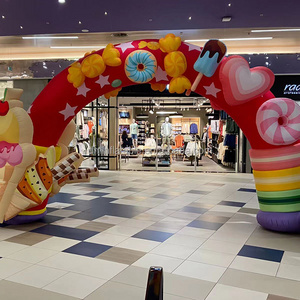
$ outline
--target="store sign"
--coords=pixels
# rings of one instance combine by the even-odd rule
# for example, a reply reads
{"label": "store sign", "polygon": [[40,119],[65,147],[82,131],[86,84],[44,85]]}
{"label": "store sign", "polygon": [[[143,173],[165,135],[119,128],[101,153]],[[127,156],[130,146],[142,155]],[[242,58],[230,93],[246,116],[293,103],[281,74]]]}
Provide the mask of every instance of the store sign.
{"label": "store sign", "polygon": [[275,96],[275,97],[284,98],[289,98],[299,102],[300,98],[300,76],[294,75],[276,75],[275,77],[275,81],[273,87],[272,86],[271,91]]}
{"label": "store sign", "polygon": [[300,93],[300,84],[296,85],[298,84],[286,84],[283,92],[285,95],[290,94],[295,94],[299,95]]}

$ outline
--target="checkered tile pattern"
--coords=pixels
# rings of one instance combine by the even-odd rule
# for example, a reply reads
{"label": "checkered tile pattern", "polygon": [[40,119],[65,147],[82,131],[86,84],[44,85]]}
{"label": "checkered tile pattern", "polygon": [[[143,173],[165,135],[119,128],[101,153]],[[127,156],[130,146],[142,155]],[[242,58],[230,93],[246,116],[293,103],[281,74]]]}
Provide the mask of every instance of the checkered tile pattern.
{"label": "checkered tile pattern", "polygon": [[287,235],[266,231],[258,225],[255,218],[258,211],[258,204],[252,176],[247,174],[219,174],[112,172],[101,172],[100,177],[88,183],[65,186],[59,194],[49,200],[48,213],[40,222],[18,226],[1,226],[0,231],[0,295],[12,295],[12,299],[19,299],[18,294],[29,300],[33,295],[38,299],[106,299],[139,300],[144,298],[148,268],[153,265],[163,266],[165,273],[165,299],[203,299],[214,300],[237,299],[259,299],[269,300],[300,299],[300,242],[299,235]]}

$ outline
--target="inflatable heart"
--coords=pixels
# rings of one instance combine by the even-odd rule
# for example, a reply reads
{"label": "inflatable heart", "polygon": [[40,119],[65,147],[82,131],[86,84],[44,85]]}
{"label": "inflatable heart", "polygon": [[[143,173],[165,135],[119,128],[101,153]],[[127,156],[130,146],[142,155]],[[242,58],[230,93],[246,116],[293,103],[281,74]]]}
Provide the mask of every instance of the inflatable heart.
{"label": "inflatable heart", "polygon": [[274,74],[268,68],[262,67],[257,67],[250,69],[248,63],[244,58],[237,56],[232,56],[221,66],[220,71],[220,77],[226,102],[231,105],[238,105],[247,102],[264,94],[271,88],[274,82],[275,78]]}

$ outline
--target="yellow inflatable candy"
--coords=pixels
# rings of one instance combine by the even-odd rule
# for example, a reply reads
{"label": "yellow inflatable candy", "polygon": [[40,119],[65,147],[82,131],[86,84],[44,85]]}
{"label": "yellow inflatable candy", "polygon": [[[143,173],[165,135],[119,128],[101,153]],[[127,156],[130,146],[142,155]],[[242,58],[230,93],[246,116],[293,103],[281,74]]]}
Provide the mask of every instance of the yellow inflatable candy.
{"label": "yellow inflatable candy", "polygon": [[180,76],[180,77],[173,78],[170,83],[169,88],[169,92],[172,93],[176,93],[180,94],[184,93],[184,91],[191,88],[191,83],[188,78],[184,76]]}
{"label": "yellow inflatable candy", "polygon": [[105,71],[106,67],[106,66],[103,59],[100,55],[96,54],[92,54],[84,59],[81,65],[81,70],[84,75],[89,78],[94,78],[100,75]]}
{"label": "yellow inflatable candy", "polygon": [[140,49],[147,47],[151,50],[156,50],[160,49],[160,47],[159,43],[155,42],[151,42],[147,43],[146,41],[141,41],[138,46],[139,46]]}
{"label": "yellow inflatable candy", "polygon": [[116,49],[113,44],[111,44],[111,43],[107,45],[103,52],[102,57],[106,65],[114,67],[118,66],[122,64],[122,62],[120,58],[120,54],[119,50]]}
{"label": "yellow inflatable candy", "polygon": [[155,91],[158,91],[163,92],[166,88],[166,84],[162,83],[151,83],[151,89]]}
{"label": "yellow inflatable candy", "polygon": [[181,44],[181,38],[179,37],[177,37],[173,34],[168,34],[164,37],[166,38],[162,38],[159,40],[159,44],[161,48],[162,49],[166,52],[169,53],[178,50]]}
{"label": "yellow inflatable candy", "polygon": [[165,70],[169,76],[173,77],[177,77],[185,73],[185,72],[187,68],[187,62],[185,56],[182,52],[178,51],[175,51],[168,54],[167,55],[164,60],[164,64]]}
{"label": "yellow inflatable candy", "polygon": [[104,94],[104,96],[107,100],[108,99],[111,97],[116,97],[118,94],[122,89],[123,88],[120,88],[116,89],[108,93]]}
{"label": "yellow inflatable candy", "polygon": [[83,84],[85,80],[85,76],[82,72],[80,63],[74,63],[76,64],[72,64],[70,68],[68,70],[69,73],[67,77],[68,82],[72,83],[75,88],[77,88]]}

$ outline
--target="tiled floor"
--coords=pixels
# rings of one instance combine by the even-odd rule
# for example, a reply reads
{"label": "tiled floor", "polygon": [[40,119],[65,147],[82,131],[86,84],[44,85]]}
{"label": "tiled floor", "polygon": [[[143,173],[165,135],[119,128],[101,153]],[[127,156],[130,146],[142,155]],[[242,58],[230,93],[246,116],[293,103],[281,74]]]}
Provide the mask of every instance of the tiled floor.
{"label": "tiled floor", "polygon": [[247,300],[269,300],[300,299],[300,235],[280,234],[264,230],[255,222],[258,205],[252,175],[231,173],[225,174],[130,172],[101,172],[99,177],[90,183],[73,185],[64,187],[61,193],[50,200],[48,207],[48,215],[40,222],[19,226],[6,226],[0,228],[0,299],[25,299],[38,300],[42,299],[57,300],[85,299],[90,300],[140,300],[144,299],[149,266],[155,265],[164,267],[164,300],[189,300],[193,299],[222,300],[232,299]]}

